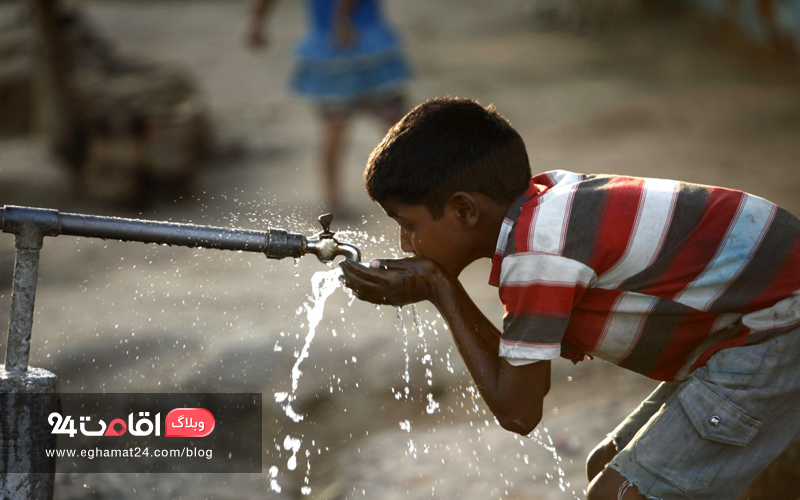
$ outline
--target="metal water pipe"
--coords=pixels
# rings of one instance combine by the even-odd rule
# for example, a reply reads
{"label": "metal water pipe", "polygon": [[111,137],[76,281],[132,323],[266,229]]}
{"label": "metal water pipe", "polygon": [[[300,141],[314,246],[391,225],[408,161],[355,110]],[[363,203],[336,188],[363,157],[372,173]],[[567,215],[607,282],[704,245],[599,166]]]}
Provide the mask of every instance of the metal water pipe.
{"label": "metal water pipe", "polygon": [[[359,263],[361,257],[359,249],[351,244],[339,242],[330,228],[333,218],[332,214],[319,216],[323,231],[310,237],[277,228],[254,230],[66,213],[61,213],[57,210],[6,205],[0,209],[0,231],[15,235],[16,252],[5,364],[0,366],[0,401],[6,406],[0,409],[0,499],[51,500],[54,489],[55,459],[45,457],[45,450],[55,448],[55,436],[28,425],[34,411],[58,411],[57,406],[46,409],[31,407],[32,398],[14,396],[29,394],[57,394],[57,376],[45,370],[28,367],[39,258],[45,236],[53,237],[63,235],[171,245],[264,253],[268,258],[279,259],[314,254],[321,262],[330,262],[339,256]],[[49,398],[53,405],[58,405],[57,398]]]}

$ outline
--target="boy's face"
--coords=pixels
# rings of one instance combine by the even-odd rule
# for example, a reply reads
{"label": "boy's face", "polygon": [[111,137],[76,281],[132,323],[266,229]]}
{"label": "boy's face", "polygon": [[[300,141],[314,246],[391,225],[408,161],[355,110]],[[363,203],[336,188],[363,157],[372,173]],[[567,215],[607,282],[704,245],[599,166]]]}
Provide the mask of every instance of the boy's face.
{"label": "boy's face", "polygon": [[385,212],[397,222],[400,227],[400,246],[403,251],[431,260],[440,266],[444,272],[456,278],[468,263],[462,263],[465,251],[461,226],[453,216],[449,207],[445,207],[445,214],[436,220],[427,207],[421,204],[408,205],[387,200],[382,206]]}

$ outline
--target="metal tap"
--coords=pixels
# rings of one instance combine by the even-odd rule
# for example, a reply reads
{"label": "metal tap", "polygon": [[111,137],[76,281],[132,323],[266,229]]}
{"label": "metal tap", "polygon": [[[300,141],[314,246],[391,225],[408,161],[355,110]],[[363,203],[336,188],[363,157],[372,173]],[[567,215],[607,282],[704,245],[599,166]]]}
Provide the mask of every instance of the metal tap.
{"label": "metal tap", "polygon": [[278,228],[259,230],[205,226],[189,224],[64,213],[55,210],[5,205],[0,208],[0,231],[15,235],[16,256],[5,370],[22,371],[27,370],[39,258],[45,236],[52,237],[63,235],[195,247],[264,253],[270,259],[297,258],[310,253],[326,264],[338,256],[359,263],[362,255],[355,245],[337,241],[330,230],[333,214],[326,214],[318,218],[324,230],[310,238]]}
{"label": "metal tap", "polygon": [[313,237],[307,240],[305,252],[315,254],[320,261],[325,263],[330,262],[337,256],[341,255],[347,259],[356,262],[361,262],[361,257],[360,250],[354,245],[340,242],[334,238],[334,232],[330,231],[330,226],[333,219],[333,214],[329,213],[317,217],[322,226],[323,230]]}
{"label": "metal tap", "polygon": [[[64,213],[55,210],[5,205],[0,207],[0,232],[14,234],[16,251],[5,359],[0,365],[0,396],[10,394],[9,405],[1,401],[3,429],[0,433],[0,446],[3,450],[2,462],[5,470],[11,470],[12,474],[0,474],[0,498],[18,497],[21,491],[26,498],[52,498],[55,466],[40,450],[55,448],[54,436],[42,437],[31,423],[32,415],[40,413],[47,415],[58,408],[58,379],[55,374],[38,368],[29,369],[29,360],[40,252],[46,237],[65,235],[226,250],[259,252],[272,259],[297,258],[311,252],[322,262],[330,262],[338,255],[360,263],[360,250],[353,245],[338,242],[330,228],[333,217],[330,213],[318,218],[324,230],[311,238],[278,228],[254,230]],[[35,394],[53,396],[46,399],[21,397]],[[5,482],[5,476],[20,476]]]}
{"label": "metal tap", "polygon": [[194,247],[198,247],[255,252],[262,252],[270,259],[298,258],[309,253],[316,255],[320,261],[327,263],[339,255],[353,261],[360,262],[360,250],[353,245],[337,241],[330,227],[333,217],[331,213],[318,217],[324,231],[310,237],[277,228],[258,230],[204,226],[178,223],[63,213],[53,210],[26,207],[6,206],[0,208],[0,230],[18,235],[17,248],[41,249],[43,236],[67,235]]}

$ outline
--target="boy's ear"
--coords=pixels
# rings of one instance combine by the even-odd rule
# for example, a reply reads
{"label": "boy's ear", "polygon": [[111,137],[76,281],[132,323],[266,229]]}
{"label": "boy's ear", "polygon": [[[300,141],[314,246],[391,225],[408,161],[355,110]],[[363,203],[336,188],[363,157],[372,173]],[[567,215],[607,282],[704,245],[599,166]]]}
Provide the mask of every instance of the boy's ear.
{"label": "boy's ear", "polygon": [[480,218],[480,205],[477,200],[471,193],[460,191],[453,194],[447,202],[456,217],[466,228],[471,228],[476,226]]}

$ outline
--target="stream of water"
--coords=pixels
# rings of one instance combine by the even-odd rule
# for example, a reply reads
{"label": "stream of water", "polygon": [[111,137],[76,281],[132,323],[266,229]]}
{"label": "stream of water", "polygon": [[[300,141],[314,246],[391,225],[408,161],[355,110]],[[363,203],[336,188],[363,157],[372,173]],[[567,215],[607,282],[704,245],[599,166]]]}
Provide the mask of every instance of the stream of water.
{"label": "stream of water", "polygon": [[308,323],[308,332],[303,346],[291,371],[291,392],[276,392],[274,396],[276,402],[281,404],[287,416],[297,423],[303,420],[303,415],[298,413],[292,408],[292,404],[296,399],[299,380],[303,372],[300,368],[301,364],[309,357],[309,350],[316,333],[316,329],[323,316],[325,303],[328,297],[340,286],[339,279],[341,272],[338,268],[328,271],[318,272],[314,274],[311,281],[312,285],[312,292],[311,303],[307,302],[304,306],[306,310],[306,316]]}
{"label": "stream of water", "polygon": [[[274,399],[293,422],[300,423],[305,417],[292,406],[296,401],[300,378],[303,374],[302,365],[309,357],[312,343],[316,335],[318,326],[323,316],[326,301],[341,285],[339,281],[342,272],[338,269],[314,273],[311,280],[312,294],[298,311],[299,315],[305,312],[307,331],[302,348],[295,352],[296,359],[291,371],[291,391],[274,393]],[[424,368],[425,383],[422,387],[427,404],[425,410],[428,416],[440,411],[440,404],[433,397],[433,358],[430,353],[426,336],[426,327],[416,307],[412,305],[409,309],[397,308],[397,320],[398,330],[402,334],[404,365],[402,377],[403,386],[401,390],[391,389],[396,399],[411,400],[410,352],[411,332],[416,334],[417,344],[422,352],[420,360]],[[565,474],[560,465],[561,459],[546,427],[542,427],[542,433],[538,428],[526,438],[545,449],[553,460],[558,479],[557,486],[565,494],[579,500],[574,490],[569,493],[570,483],[565,480]],[[294,436],[290,434],[285,435],[282,443],[275,445],[290,454],[284,467],[290,471],[297,470],[298,456],[303,448],[303,436]],[[428,454],[429,448],[424,442],[419,448],[410,435],[412,423],[407,419],[399,422],[400,430],[408,434],[407,454],[415,459],[419,449]],[[310,449],[305,449],[302,453],[307,461],[304,482],[300,490],[303,495],[309,495],[312,491],[309,484],[310,468]],[[279,467],[272,465],[268,472],[271,490],[279,494],[283,490],[278,482]],[[475,400],[481,398],[474,386],[467,389],[473,400],[473,412],[479,415],[479,408]],[[453,371],[448,351],[446,358],[446,370]],[[429,323],[429,330],[438,335],[436,329]],[[548,473],[545,483],[555,478]],[[524,455],[525,465],[529,464],[528,455]],[[408,324],[406,316],[410,316],[411,329]]]}
{"label": "stream of water", "polygon": [[[291,370],[291,392],[274,392],[274,400],[281,405],[286,415],[295,422],[303,421],[304,416],[292,407],[292,403],[296,400],[300,377],[302,376],[301,364],[309,357],[310,348],[316,334],[316,329],[322,318],[326,301],[340,285],[339,281],[342,272],[338,268],[328,271],[316,272],[311,278],[312,294],[309,301],[304,304],[308,329],[303,345]],[[283,449],[292,453],[287,461],[286,468],[291,471],[297,469],[297,455],[302,445],[302,438],[286,435],[283,444]],[[307,464],[304,484],[301,488],[301,493],[306,496],[312,492],[309,484],[310,467],[310,450],[305,450]],[[270,470],[270,486],[272,490],[279,493],[281,488],[276,479],[278,469],[273,466]]]}

